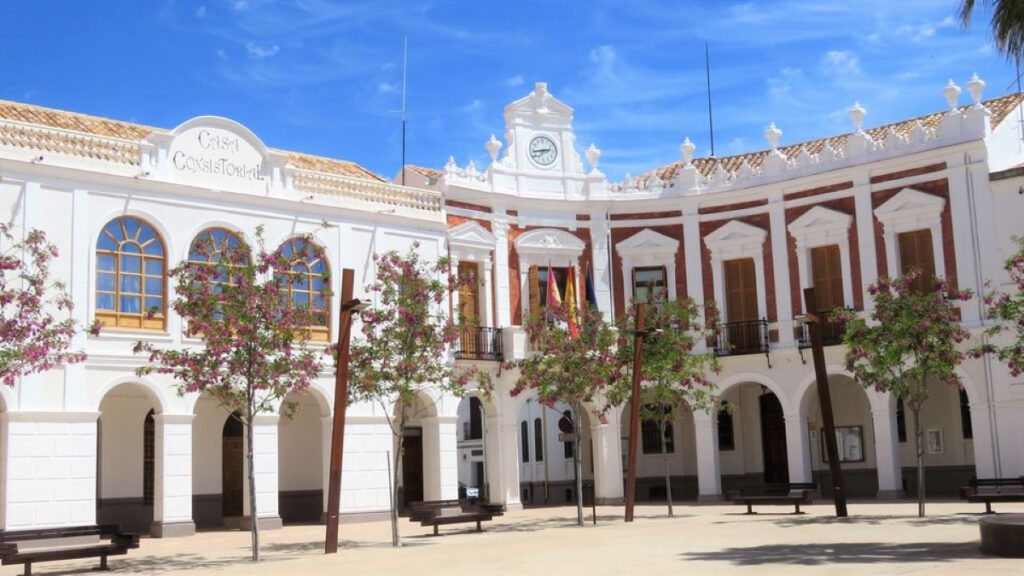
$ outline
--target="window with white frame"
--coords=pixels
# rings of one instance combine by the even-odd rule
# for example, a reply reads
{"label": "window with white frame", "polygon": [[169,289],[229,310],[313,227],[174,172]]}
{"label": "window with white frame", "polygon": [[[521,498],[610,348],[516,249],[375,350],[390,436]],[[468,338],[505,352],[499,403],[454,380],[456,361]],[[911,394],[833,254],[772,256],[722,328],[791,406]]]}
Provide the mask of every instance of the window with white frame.
{"label": "window with white frame", "polygon": [[648,289],[651,283],[658,283],[661,300],[673,300],[677,298],[676,287],[676,255],[679,249],[679,241],[649,229],[645,229],[616,244],[615,248],[621,259],[621,272],[626,301],[650,302],[656,291]]}
{"label": "window with white frame", "polygon": [[[921,266],[921,261],[927,262],[927,258],[922,258],[922,253],[927,252],[925,243],[930,243],[931,261],[934,267],[933,275],[940,278],[946,276],[942,235],[941,217],[945,206],[945,200],[938,196],[909,188],[905,188],[874,210],[875,217],[882,223],[888,275],[894,278],[901,275],[904,270],[915,266],[905,266],[903,261],[909,259],[912,253],[917,268]],[[907,233],[927,230],[928,234],[914,234],[912,241]]]}
{"label": "window with white frame", "polygon": [[815,206],[789,224],[788,229],[795,240],[799,279],[801,288],[815,287],[818,312],[835,308],[852,306],[854,290],[852,280],[849,235],[852,217],[844,213],[820,206]]}
{"label": "window with white frame", "polygon": [[[748,259],[752,261],[756,300],[757,318],[767,318],[767,302],[765,285],[764,254],[764,245],[767,235],[766,230],[733,219],[706,236],[704,242],[710,252],[715,302],[719,305],[722,318],[729,322],[737,315],[737,311],[730,312],[728,304],[729,294],[726,279],[727,272],[735,272],[747,264],[742,262]],[[750,315],[748,310],[744,309],[740,314],[744,316]],[[727,262],[732,269],[727,270]]]}

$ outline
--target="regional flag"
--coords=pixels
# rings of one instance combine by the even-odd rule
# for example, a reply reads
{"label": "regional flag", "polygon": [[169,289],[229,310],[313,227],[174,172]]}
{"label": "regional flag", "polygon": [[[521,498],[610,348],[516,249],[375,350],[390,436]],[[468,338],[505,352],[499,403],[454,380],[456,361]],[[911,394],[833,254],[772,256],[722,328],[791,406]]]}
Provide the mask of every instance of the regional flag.
{"label": "regional flag", "polygon": [[562,301],[557,284],[557,280],[551,267],[549,264],[547,272],[547,296],[546,307],[553,307],[562,303]]}
{"label": "regional flag", "polygon": [[568,327],[572,339],[577,339],[579,334],[577,316],[577,306],[574,287],[575,281],[574,267],[569,267],[567,275],[567,284],[565,297],[568,310]]}

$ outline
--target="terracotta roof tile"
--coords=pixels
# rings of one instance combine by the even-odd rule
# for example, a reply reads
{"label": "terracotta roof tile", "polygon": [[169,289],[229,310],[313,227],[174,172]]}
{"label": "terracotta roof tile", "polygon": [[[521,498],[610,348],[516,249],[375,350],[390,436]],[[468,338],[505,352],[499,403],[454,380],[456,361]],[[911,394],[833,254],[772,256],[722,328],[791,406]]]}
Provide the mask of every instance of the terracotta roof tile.
{"label": "terracotta roof tile", "polygon": [[[113,120],[89,115],[58,110],[35,105],[0,100],[0,119],[63,130],[70,130],[89,135],[139,142],[153,132],[166,132],[166,130],[128,122]],[[356,163],[294,152],[282,151],[288,158],[288,164],[298,169],[321,172],[336,175],[382,182],[386,180]],[[59,142],[56,137],[46,137],[45,149],[103,159],[114,159],[125,162],[124,151],[92,150],[103,146],[94,145],[85,150],[82,146]],[[19,134],[0,135],[0,142],[15,143],[26,141],[24,136]],[[137,157],[129,163],[139,163]]]}
{"label": "terracotta roof tile", "polygon": [[[719,162],[726,172],[734,172],[740,168],[744,161],[755,168],[761,165],[768,153],[767,149],[742,154],[717,158],[694,158],[693,163],[704,176],[711,176]],[[920,121],[924,128],[933,129],[939,125],[946,111],[942,111],[864,130],[874,140],[884,139],[891,127],[899,135],[906,136],[913,130],[916,122]],[[798,154],[803,146],[812,154],[817,154],[824,150],[827,143],[834,149],[843,149],[850,133],[778,147],[780,151],[788,157]],[[1024,95],[1015,93],[983,102],[990,112],[990,123],[994,127],[1000,124],[1024,99]],[[633,178],[639,185],[655,174],[664,181],[673,180],[678,169],[684,165],[681,160],[644,173]],[[967,106],[962,106],[960,110],[966,110]]]}
{"label": "terracotta roof tile", "polygon": [[430,179],[439,180],[443,178],[444,172],[440,170],[416,165],[407,165],[407,168],[424,176]]}

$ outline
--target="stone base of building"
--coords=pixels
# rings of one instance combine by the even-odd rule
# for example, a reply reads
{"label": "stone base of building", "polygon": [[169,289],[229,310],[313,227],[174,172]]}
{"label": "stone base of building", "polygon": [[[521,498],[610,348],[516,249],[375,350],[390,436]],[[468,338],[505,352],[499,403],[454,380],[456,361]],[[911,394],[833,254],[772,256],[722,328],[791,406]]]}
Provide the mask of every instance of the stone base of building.
{"label": "stone base of building", "polygon": [[617,506],[624,505],[625,501],[624,497],[612,497],[610,498],[600,497],[596,499],[596,505],[605,506]]}
{"label": "stone base of building", "polygon": [[703,503],[718,503],[726,501],[722,494],[705,494],[703,495],[698,495],[697,501]]}
{"label": "stone base of building", "polygon": [[[391,513],[387,510],[377,511],[340,513],[339,520],[340,524],[388,521]],[[321,515],[319,523],[325,525],[327,520],[327,515],[325,511]]]}
{"label": "stone base of building", "polygon": [[879,490],[876,494],[876,500],[898,500],[902,499],[906,497],[906,492],[902,490]]}
{"label": "stone base of building", "polygon": [[164,538],[190,536],[195,534],[196,528],[194,522],[190,521],[164,522],[158,521],[152,524],[150,531],[151,538]]}
{"label": "stone base of building", "polygon": [[[259,527],[262,530],[272,530],[281,529],[283,526],[282,519],[278,516],[273,516],[258,517]],[[249,531],[252,527],[252,521],[250,516],[241,517],[240,526],[241,531]]]}

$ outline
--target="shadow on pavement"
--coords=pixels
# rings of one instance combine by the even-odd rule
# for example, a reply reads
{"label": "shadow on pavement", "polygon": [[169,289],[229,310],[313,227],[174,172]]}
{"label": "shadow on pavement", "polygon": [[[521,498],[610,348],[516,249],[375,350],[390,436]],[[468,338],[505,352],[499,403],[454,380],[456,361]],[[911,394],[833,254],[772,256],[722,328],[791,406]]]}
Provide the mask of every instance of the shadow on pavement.
{"label": "shadow on pavement", "polygon": [[795,527],[815,525],[846,524],[866,524],[870,525],[893,524],[912,526],[961,525],[975,524],[985,515],[981,514],[965,513],[964,514],[948,515],[920,518],[915,516],[897,515],[862,515],[852,514],[846,518],[838,518],[834,516],[793,516],[789,518],[774,520],[777,525],[784,527]]}
{"label": "shadow on pavement", "polygon": [[726,562],[743,566],[774,564],[815,565],[853,563],[887,563],[938,562],[956,559],[982,558],[977,542],[957,543],[937,542],[901,543],[902,544],[870,542],[866,543],[799,544],[781,544],[757,546],[746,548],[729,548],[717,551],[681,553],[680,558],[685,561],[707,561]]}

